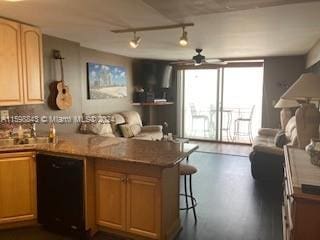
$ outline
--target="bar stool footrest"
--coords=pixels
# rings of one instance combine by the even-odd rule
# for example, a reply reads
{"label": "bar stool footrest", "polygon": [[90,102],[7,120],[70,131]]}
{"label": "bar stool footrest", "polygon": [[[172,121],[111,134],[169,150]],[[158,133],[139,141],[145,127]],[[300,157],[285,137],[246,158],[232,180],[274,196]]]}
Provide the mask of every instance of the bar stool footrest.
{"label": "bar stool footrest", "polygon": [[191,199],[191,206],[189,207],[179,208],[179,210],[188,210],[193,209],[197,206],[197,202],[195,198],[190,195],[182,194],[178,194],[181,196],[187,197],[187,198]]}

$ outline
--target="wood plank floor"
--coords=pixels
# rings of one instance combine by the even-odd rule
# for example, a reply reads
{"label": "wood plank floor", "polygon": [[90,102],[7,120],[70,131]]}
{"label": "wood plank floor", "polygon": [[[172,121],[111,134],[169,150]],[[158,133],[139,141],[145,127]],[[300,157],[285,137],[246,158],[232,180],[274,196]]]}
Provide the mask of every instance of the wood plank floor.
{"label": "wood plank floor", "polygon": [[[184,228],[177,240],[276,240],[282,240],[281,205],[281,184],[270,183],[266,184],[258,183],[251,177],[250,168],[250,163],[248,157],[244,157],[228,155],[201,153],[197,152],[190,157],[190,163],[198,168],[198,173],[193,176],[193,186],[194,194],[198,202],[197,210],[198,222],[195,226],[192,211],[187,212],[181,211],[181,218]],[[184,206],[184,199],[181,199],[181,205]]]}
{"label": "wood plank floor", "polygon": [[[194,224],[192,212],[181,211],[181,219],[183,228],[176,240],[282,240],[281,207],[281,188],[280,184],[264,184],[255,182],[252,178],[250,172],[250,164],[247,157],[196,152],[191,155],[190,162],[198,168],[198,173],[193,176],[193,186],[194,194],[198,202],[197,211],[198,223]],[[40,228],[28,228],[26,229],[0,231],[0,239],[7,240],[70,240],[70,238],[46,232]],[[94,240],[119,240],[104,234],[99,234],[94,237]],[[181,199],[181,204],[184,204],[184,199]]]}

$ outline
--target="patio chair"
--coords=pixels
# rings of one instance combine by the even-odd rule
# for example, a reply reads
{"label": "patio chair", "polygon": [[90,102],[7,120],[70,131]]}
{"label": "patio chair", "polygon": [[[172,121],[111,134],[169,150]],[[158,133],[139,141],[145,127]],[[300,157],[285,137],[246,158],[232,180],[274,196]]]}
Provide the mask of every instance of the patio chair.
{"label": "patio chair", "polygon": [[191,116],[192,120],[192,132],[194,132],[194,124],[195,120],[199,120],[203,121],[203,130],[204,136],[208,129],[209,121],[209,116],[205,114],[203,114],[197,111],[197,110],[194,103],[190,103]]}
{"label": "patio chair", "polygon": [[[253,142],[252,129],[252,120],[254,112],[255,106],[256,105],[253,105],[250,110],[249,112],[244,111],[240,111],[239,117],[235,119],[234,124],[234,140],[235,142],[237,138],[238,140],[240,136],[248,136],[251,144]],[[241,123],[246,123],[247,125],[247,131],[243,132],[240,132],[240,129]]]}

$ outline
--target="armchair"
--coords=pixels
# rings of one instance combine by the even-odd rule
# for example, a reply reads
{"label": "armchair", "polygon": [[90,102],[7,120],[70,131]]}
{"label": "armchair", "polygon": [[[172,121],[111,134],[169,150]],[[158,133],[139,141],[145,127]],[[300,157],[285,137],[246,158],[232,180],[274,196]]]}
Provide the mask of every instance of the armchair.
{"label": "armchair", "polygon": [[[283,177],[283,169],[284,153],[282,147],[277,147],[275,143],[275,138],[280,129],[261,128],[258,133],[258,136],[254,138],[251,152],[249,158],[251,162],[251,172],[253,177],[257,180],[265,180],[282,181]],[[287,144],[297,146],[297,138],[295,121],[295,117],[292,117],[289,121],[286,126],[285,132],[285,136],[287,139]]]}

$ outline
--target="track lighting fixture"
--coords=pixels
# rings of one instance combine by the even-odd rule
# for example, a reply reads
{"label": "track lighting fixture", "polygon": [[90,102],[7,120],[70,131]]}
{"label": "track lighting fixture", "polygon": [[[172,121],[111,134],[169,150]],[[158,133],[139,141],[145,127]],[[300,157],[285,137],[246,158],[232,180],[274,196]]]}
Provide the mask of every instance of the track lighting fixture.
{"label": "track lighting fixture", "polygon": [[188,44],[187,32],[185,30],[186,27],[190,27],[194,26],[194,23],[183,23],[179,24],[169,25],[157,26],[145,27],[135,28],[123,29],[115,30],[111,30],[111,32],[119,34],[120,33],[125,33],[132,32],[134,35],[133,41],[132,39],[129,43],[129,44],[131,48],[137,48],[139,45],[141,41],[141,37],[137,37],[136,34],[136,32],[148,31],[154,31],[171,29],[182,28],[182,36],[180,37],[179,44],[182,46],[187,46]]}
{"label": "track lighting fixture", "polygon": [[137,37],[136,34],[136,32],[133,32],[134,36],[133,38],[129,43],[130,47],[133,48],[137,48],[139,45],[141,41],[141,37]]}
{"label": "track lighting fixture", "polygon": [[182,35],[179,41],[179,44],[184,47],[185,46],[189,45],[188,44],[187,32],[185,31],[185,27],[182,27]]}

